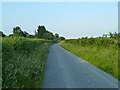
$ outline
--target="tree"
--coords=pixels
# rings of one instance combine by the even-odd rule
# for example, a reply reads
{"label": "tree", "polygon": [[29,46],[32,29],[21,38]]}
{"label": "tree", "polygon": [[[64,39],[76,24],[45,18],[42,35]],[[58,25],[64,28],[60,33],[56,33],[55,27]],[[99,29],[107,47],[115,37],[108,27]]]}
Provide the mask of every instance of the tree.
{"label": "tree", "polygon": [[114,34],[113,32],[113,36],[116,40],[118,38],[118,34],[115,32]]}
{"label": "tree", "polygon": [[86,36],[85,39],[88,39],[88,36]]}
{"label": "tree", "polygon": [[27,37],[29,34],[25,31],[24,31],[22,36]]}
{"label": "tree", "polygon": [[103,37],[107,37],[107,34],[103,34]]}
{"label": "tree", "polygon": [[35,35],[37,33],[35,29]]}
{"label": "tree", "polygon": [[59,38],[59,36],[56,32],[55,37],[58,38]]}
{"label": "tree", "polygon": [[43,35],[44,37],[42,38],[47,39],[49,38],[48,35],[49,37],[48,33],[44,33]]}
{"label": "tree", "polygon": [[13,34],[10,34],[9,37],[13,37]]}
{"label": "tree", "polygon": [[13,35],[16,36],[23,36],[23,34],[24,34],[19,26],[15,27],[13,29]]}
{"label": "tree", "polygon": [[0,31],[0,37],[5,37],[6,35],[2,33],[4,32]]}
{"label": "tree", "polygon": [[35,36],[33,35],[28,35],[27,38],[35,38]]}
{"label": "tree", "polygon": [[26,37],[29,35],[26,31],[22,31],[20,27],[18,26],[16,27],[14,27],[13,30],[13,36],[23,37],[21,36]]}
{"label": "tree", "polygon": [[60,37],[60,40],[65,40],[65,38],[64,37]]}
{"label": "tree", "polygon": [[113,38],[113,35],[110,31],[109,34],[110,38]]}
{"label": "tree", "polygon": [[39,24],[36,35],[38,38],[44,38],[43,34],[46,33],[46,30],[44,26],[40,26]]}
{"label": "tree", "polygon": [[49,32],[49,40],[53,40],[54,38],[54,36],[52,32]]}

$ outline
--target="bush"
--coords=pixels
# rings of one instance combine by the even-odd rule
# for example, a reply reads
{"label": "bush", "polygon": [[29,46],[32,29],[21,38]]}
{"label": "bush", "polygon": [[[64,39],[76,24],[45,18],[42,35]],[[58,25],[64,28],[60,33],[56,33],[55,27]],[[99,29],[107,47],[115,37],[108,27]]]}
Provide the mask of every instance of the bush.
{"label": "bush", "polygon": [[44,72],[45,70],[47,57],[49,50],[49,46],[54,42],[46,40],[36,39],[30,39],[22,37],[11,37],[7,38],[3,38],[2,43],[2,67],[3,83],[2,82],[3,88],[41,88],[42,86],[44,76]]}
{"label": "bush", "polygon": [[[64,48],[68,50],[78,56],[86,60],[94,65],[98,67],[104,71],[110,74],[116,78],[118,78],[118,42],[120,46],[120,43],[117,39],[111,38],[102,37],[100,38],[90,38],[74,39],[64,40],[60,45]],[[119,79],[120,81],[120,78]]]}

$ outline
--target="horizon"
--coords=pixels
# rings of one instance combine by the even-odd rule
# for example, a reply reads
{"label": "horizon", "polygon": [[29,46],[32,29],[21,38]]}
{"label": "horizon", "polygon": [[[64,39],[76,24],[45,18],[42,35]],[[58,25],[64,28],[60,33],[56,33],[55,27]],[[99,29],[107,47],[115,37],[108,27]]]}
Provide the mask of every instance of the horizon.
{"label": "horizon", "polygon": [[12,31],[13,27],[20,26],[23,31],[27,31],[30,34],[34,34],[34,31],[37,29],[38,25],[44,25],[48,31],[52,32],[53,34],[57,33],[61,36],[65,37],[67,39],[75,39],[87,36],[89,37],[93,36],[94,37],[100,36],[104,34],[106,34],[110,32],[118,32],[118,3],[116,2],[3,2],[2,5],[2,19],[3,25],[2,30],[4,34],[8,35],[12,33]]}

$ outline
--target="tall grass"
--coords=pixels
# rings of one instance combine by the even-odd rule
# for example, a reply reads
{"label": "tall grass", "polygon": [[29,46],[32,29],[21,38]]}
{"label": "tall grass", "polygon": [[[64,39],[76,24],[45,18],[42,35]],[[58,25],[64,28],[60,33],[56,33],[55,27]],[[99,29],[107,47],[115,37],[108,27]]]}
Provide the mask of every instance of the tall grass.
{"label": "tall grass", "polygon": [[[85,42],[83,39],[73,40],[68,40],[61,42],[60,46],[61,45],[64,48],[78,56],[83,59],[84,59],[94,65],[106,72],[110,74],[116,78],[118,78],[118,49],[117,44],[119,43],[116,43],[116,40],[104,38],[97,38],[93,40],[95,41],[91,43],[91,46],[89,42],[92,42],[88,40],[90,39],[85,39]],[[100,42],[103,41],[105,42]],[[83,43],[80,43],[81,42]]]}
{"label": "tall grass", "polygon": [[21,37],[11,37],[9,38],[3,38],[2,41],[2,74],[3,82],[2,84],[3,88],[41,88],[43,83],[44,73],[46,65],[47,56],[49,52],[49,46],[55,42],[43,40],[37,39],[29,39]]}

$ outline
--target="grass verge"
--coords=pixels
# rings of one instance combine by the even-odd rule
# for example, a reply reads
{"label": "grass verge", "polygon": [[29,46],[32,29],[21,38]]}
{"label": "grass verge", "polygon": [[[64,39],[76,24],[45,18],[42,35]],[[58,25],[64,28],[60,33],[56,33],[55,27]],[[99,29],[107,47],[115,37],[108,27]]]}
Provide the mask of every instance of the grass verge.
{"label": "grass verge", "polygon": [[118,78],[118,49],[114,49],[113,47],[101,47],[103,48],[99,47],[99,48],[95,46],[94,47],[88,46],[90,45],[86,46],[82,46],[76,43],[76,44],[69,42],[69,41],[67,42],[63,41],[65,42],[61,42],[60,45],[64,48],[76,55],[83,59],[84,59],[90,63],[101,69],[106,72],[110,74],[116,78]]}

